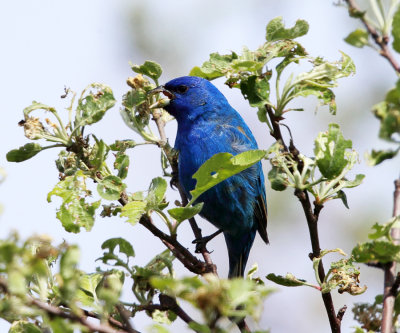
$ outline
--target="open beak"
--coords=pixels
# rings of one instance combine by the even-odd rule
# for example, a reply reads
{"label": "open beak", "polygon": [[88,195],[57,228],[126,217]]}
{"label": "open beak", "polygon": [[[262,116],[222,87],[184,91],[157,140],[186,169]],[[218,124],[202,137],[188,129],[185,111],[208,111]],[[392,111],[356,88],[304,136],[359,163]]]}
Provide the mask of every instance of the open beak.
{"label": "open beak", "polygon": [[175,95],[164,87],[165,86],[159,86],[147,92],[147,96],[152,95],[159,93],[162,93],[163,95],[167,97],[168,98],[162,98],[160,99],[155,103],[150,106],[150,109],[159,108],[163,108],[168,105],[169,105],[170,101],[175,98]]}

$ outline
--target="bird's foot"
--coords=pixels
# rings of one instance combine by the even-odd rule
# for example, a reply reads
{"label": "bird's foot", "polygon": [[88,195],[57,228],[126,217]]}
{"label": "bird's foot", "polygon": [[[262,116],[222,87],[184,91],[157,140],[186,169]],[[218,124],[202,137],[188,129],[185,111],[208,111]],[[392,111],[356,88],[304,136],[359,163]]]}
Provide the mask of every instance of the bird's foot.
{"label": "bird's foot", "polygon": [[171,175],[170,186],[173,190],[174,188],[176,189],[178,188],[179,182],[178,173],[176,172],[172,172]]}
{"label": "bird's foot", "polygon": [[192,241],[193,244],[196,244],[196,248],[195,251],[196,253],[200,253],[203,247],[205,247],[207,243],[221,233],[222,233],[223,230],[219,229],[221,230],[218,230],[212,234],[211,235],[200,238],[198,238]]}

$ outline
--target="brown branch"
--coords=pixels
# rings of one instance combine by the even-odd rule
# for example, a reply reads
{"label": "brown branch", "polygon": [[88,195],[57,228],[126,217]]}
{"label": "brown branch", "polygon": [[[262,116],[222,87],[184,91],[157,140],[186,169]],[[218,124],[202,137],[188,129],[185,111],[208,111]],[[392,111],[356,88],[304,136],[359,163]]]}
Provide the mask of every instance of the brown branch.
{"label": "brown branch", "polygon": [[[31,299],[31,304],[32,304],[48,313],[49,315],[71,320],[71,321],[78,322],[83,325],[92,332],[107,333],[132,333],[124,330],[117,330],[109,326],[102,324],[93,322],[88,320],[86,316],[81,316],[64,310],[60,308],[38,300],[36,299]],[[137,330],[133,332],[138,333]]]}
{"label": "brown branch", "polygon": [[[165,153],[170,163],[173,175],[177,178],[178,172],[178,165],[176,156],[172,156],[171,152],[171,148],[167,142],[167,138],[165,132],[165,122],[161,117],[161,113],[153,113],[153,119],[155,122],[161,139],[160,146]],[[201,242],[196,245],[196,253],[201,253],[205,262],[208,267],[207,272],[211,272],[217,275],[217,269],[211,258],[210,253],[207,249],[206,243]],[[202,234],[201,230],[198,226],[194,217],[189,219],[189,222],[195,237],[195,239],[202,239]],[[174,184],[178,189],[181,198],[181,202],[183,206],[187,205],[188,201],[187,197],[180,183],[176,179]]]}
{"label": "brown branch", "polygon": [[340,309],[339,310],[337,315],[337,319],[341,321],[347,309],[347,306],[345,305]]}
{"label": "brown branch", "polygon": [[[122,330],[125,328],[123,323],[120,322],[112,317],[109,317],[108,320],[109,324],[119,329],[123,329]],[[91,311],[83,309],[82,310],[86,316],[98,319],[101,319],[100,315],[92,311]]]}
{"label": "brown branch", "polygon": [[175,313],[181,319],[188,324],[195,321],[178,305],[176,299],[172,297],[162,293],[159,296],[160,304],[135,305],[134,312],[141,311],[147,311],[151,313],[156,310],[163,311],[171,311]]}
{"label": "brown branch", "polygon": [[394,70],[398,73],[400,73],[400,66],[388,46],[388,42],[389,40],[388,36],[381,36],[377,30],[365,19],[365,15],[360,9],[357,4],[355,0],[345,0],[348,5],[348,8],[350,16],[355,16],[353,15],[358,14],[361,21],[377,45],[380,49],[380,55],[387,59]]}
{"label": "brown branch", "polygon": [[[314,210],[311,204],[308,191],[304,190],[296,189],[294,193],[299,200],[301,204],[306,218],[309,231],[312,249],[312,252],[309,257],[312,259],[320,256],[321,249],[320,249],[318,229],[318,221],[320,212],[323,206],[314,202]],[[303,164],[299,156],[299,152],[295,146],[291,138],[289,148],[285,143],[281,132],[279,123],[282,117],[277,117],[270,106],[266,105],[266,110],[271,122],[272,127],[273,129],[270,134],[279,142],[283,145],[283,149],[287,152],[290,152],[297,163],[300,172]],[[341,322],[343,315],[336,315],[331,293],[321,293],[330,324],[331,330],[334,333],[341,333]],[[318,271],[320,280],[323,281],[325,277],[325,273],[322,259],[319,264]]]}
{"label": "brown branch", "polygon": [[132,327],[130,322],[131,312],[126,309],[122,304],[118,304],[117,303],[116,308],[121,317],[123,321],[123,328],[129,333],[139,333]]}
{"label": "brown branch", "polygon": [[[111,327],[104,324],[100,323],[93,322],[88,320],[84,310],[81,315],[79,315],[71,312],[67,309],[65,309],[49,304],[34,298],[30,296],[26,296],[27,303],[33,305],[38,308],[46,312],[50,317],[54,316],[70,320],[70,321],[79,323],[86,327],[90,332],[109,333],[139,333],[138,331],[134,331],[130,332],[123,330],[117,330]],[[10,294],[7,283],[4,279],[0,279],[0,291],[6,294]]]}
{"label": "brown branch", "polygon": [[[160,239],[164,244],[174,255],[181,263],[193,273],[202,275],[203,274],[213,272],[213,267],[206,263],[198,259],[189,251],[181,244],[177,241],[176,237],[168,235],[156,227],[153,223],[151,217],[145,214],[140,218],[139,223],[149,230],[152,234]],[[127,195],[124,191],[121,195],[120,199],[118,200],[123,207],[128,203],[128,199]]]}
{"label": "brown branch", "polygon": [[[388,333],[392,332],[393,328],[393,319],[394,305],[397,292],[398,286],[400,282],[398,278],[396,280],[396,261],[385,264],[384,275],[384,296],[382,318],[382,322],[381,333]],[[394,194],[393,217],[400,216],[400,179],[398,179],[394,182],[395,186]],[[391,236],[395,245],[399,244],[400,240],[400,228],[391,228]],[[393,292],[395,287],[396,293]]]}
{"label": "brown branch", "polygon": [[212,267],[203,262],[198,259],[189,251],[181,244],[177,241],[176,237],[171,236],[166,234],[156,227],[152,222],[151,218],[147,215],[143,215],[138,222],[145,227],[157,237],[161,239],[161,240],[165,245],[185,267],[195,274],[203,274],[212,272]]}
{"label": "brown branch", "polygon": [[398,272],[396,276],[396,278],[393,284],[391,289],[391,293],[396,297],[398,294],[398,290],[400,287],[400,272]]}
{"label": "brown branch", "polygon": [[178,317],[188,324],[192,322],[195,322],[177,303],[175,298],[169,296],[161,293],[159,296],[160,304],[164,309],[173,311]]}

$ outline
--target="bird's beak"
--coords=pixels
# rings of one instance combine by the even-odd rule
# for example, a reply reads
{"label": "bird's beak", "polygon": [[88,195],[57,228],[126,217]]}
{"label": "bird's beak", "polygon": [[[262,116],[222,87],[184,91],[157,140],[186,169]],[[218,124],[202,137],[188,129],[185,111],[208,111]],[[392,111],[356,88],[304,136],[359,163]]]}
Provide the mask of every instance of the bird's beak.
{"label": "bird's beak", "polygon": [[175,96],[172,92],[168,90],[163,86],[159,86],[147,92],[147,94],[148,96],[153,95],[158,93],[162,93],[163,95],[167,97],[168,98],[164,98],[160,99],[155,103],[150,106],[150,109],[159,108],[163,108],[171,103],[169,102],[175,98]]}

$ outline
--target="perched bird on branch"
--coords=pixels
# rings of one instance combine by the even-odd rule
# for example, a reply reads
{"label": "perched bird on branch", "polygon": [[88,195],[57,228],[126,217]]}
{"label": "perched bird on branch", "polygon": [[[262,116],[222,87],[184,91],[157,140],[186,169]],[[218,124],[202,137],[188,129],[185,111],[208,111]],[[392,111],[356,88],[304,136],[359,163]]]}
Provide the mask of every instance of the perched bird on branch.
{"label": "perched bird on branch", "polygon": [[[179,152],[178,164],[179,168],[179,181],[187,195],[190,199],[190,191],[194,189],[196,181],[192,176],[204,162],[217,153],[225,152],[236,155],[242,152],[258,148],[252,133],[240,115],[230,105],[222,93],[210,82],[202,78],[186,76],[171,80],[163,86],[158,87],[153,91],[162,93],[171,101],[164,108],[177,119],[178,125],[175,147]],[[229,259],[229,277],[242,277],[257,230],[264,242],[268,244],[266,197],[261,161],[251,167],[225,180],[202,194],[195,202],[204,202],[200,215],[206,219],[223,232],[228,249]]]}

